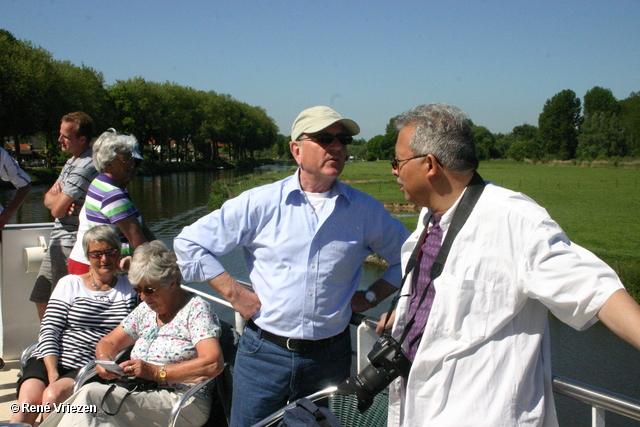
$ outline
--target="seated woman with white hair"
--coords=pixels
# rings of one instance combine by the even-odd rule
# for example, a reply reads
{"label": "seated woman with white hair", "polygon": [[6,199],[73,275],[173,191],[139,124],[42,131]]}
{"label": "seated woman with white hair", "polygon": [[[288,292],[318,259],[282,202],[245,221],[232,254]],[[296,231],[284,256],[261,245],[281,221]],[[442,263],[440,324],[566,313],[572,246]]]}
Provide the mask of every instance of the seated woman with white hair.
{"label": "seated woman with white hair", "polygon": [[[165,426],[173,406],[185,392],[197,383],[219,375],[224,369],[223,357],[218,339],[221,334],[221,326],[209,303],[200,297],[180,288],[181,275],[174,255],[161,241],[153,241],[142,245],[135,250],[129,273],[129,279],[143,301],[121,324],[99,342],[96,348],[96,358],[104,360],[114,360],[118,352],[132,345],[131,360],[120,363],[125,372],[122,376],[97,366],[98,374],[104,379],[118,379],[126,376],[153,382],[154,388],[129,394],[124,386],[95,383],[88,383],[64,403],[74,405],[96,405],[98,413],[57,413],[50,415],[42,426],[61,425],[104,426]],[[183,426],[200,426],[207,421],[211,404],[206,387],[196,393],[189,403],[181,411],[177,424]]]}

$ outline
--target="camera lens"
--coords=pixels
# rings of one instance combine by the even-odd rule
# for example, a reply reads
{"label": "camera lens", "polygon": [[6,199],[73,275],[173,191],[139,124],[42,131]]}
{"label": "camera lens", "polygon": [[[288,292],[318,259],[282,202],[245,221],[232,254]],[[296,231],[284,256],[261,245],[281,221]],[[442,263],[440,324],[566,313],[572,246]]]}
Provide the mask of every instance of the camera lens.
{"label": "camera lens", "polygon": [[370,363],[357,376],[351,377],[338,386],[338,394],[355,394],[358,400],[358,411],[363,412],[370,407],[376,395],[385,388],[396,378],[400,375],[407,377],[412,364],[404,354],[400,345],[391,336],[382,336],[374,345],[368,356]]}
{"label": "camera lens", "polygon": [[387,372],[381,371],[371,365],[367,365],[357,376],[350,377],[338,386],[338,394],[355,394],[358,401],[358,409],[361,413],[367,410],[372,404],[375,396],[387,386],[391,381],[397,377],[397,374],[391,378]]}

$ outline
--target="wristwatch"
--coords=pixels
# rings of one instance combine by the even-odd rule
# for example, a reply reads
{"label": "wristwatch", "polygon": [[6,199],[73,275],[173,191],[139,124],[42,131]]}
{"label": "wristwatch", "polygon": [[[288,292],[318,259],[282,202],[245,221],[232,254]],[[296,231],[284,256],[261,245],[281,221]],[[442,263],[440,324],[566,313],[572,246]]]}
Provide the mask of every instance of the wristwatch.
{"label": "wristwatch", "polygon": [[160,380],[162,381],[166,381],[167,375],[166,369],[166,365],[163,365],[160,370],[158,374]]}
{"label": "wristwatch", "polygon": [[365,298],[374,308],[378,303],[378,301],[376,293],[370,287],[369,289],[365,291]]}

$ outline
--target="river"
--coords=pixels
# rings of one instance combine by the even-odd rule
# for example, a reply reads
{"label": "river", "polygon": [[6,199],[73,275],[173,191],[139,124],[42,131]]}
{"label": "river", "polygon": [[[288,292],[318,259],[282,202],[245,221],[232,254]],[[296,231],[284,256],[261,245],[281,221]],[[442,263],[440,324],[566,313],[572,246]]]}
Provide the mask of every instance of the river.
{"label": "river", "polygon": [[[552,340],[553,373],[640,400],[640,352],[618,338],[599,322],[585,332],[578,332],[560,322],[550,315],[550,325]],[[159,239],[171,246],[172,240],[184,226],[190,224],[209,212],[206,206],[211,180],[232,178],[235,174],[234,171],[200,172],[180,173],[157,176],[140,176],[127,186],[131,197],[149,226]],[[42,204],[43,196],[49,187],[35,186],[11,223],[28,223],[49,222],[53,220]],[[590,406],[556,394],[559,420],[562,426],[590,425]],[[249,280],[240,250],[223,257],[222,262],[233,276],[242,280]],[[640,422],[633,421],[607,412],[607,426],[640,426]],[[380,269],[374,266],[365,266],[360,287],[365,287],[380,275]],[[367,314],[378,317],[388,308],[388,300]],[[0,203],[6,204],[15,191],[0,191]],[[268,166],[258,169],[255,173],[264,173],[282,166]],[[221,317],[232,322],[228,311],[222,310]],[[207,286],[202,283],[201,289],[208,290]]]}

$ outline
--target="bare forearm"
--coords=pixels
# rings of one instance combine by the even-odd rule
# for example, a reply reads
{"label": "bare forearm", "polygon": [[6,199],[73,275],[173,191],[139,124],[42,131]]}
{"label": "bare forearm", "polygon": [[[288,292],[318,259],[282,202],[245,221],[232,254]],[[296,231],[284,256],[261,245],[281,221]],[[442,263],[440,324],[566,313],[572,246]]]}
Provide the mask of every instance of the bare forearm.
{"label": "bare forearm", "polygon": [[47,372],[47,373],[50,378],[53,374],[57,375],[58,373],[58,356],[56,355],[48,355],[43,357],[43,361],[45,365]]}
{"label": "bare forearm", "polygon": [[167,373],[167,382],[186,383],[192,383],[201,381],[204,379],[212,378],[220,374],[224,368],[224,361],[220,358],[214,362],[210,362],[204,363],[198,359],[190,360],[176,364],[166,365],[165,369]]}
{"label": "bare forearm", "polygon": [[115,360],[119,352],[135,344],[135,340],[125,332],[121,325],[119,325],[96,344],[95,354],[97,359],[106,360],[106,359]]}
{"label": "bare forearm", "polygon": [[375,293],[377,301],[373,304],[365,298],[365,291],[359,291],[355,293],[351,301],[352,310],[359,313],[368,310],[372,308],[390,295],[397,291],[396,287],[390,284],[385,279],[379,279],[371,285],[370,289]]}
{"label": "bare forearm", "polygon": [[61,183],[57,182],[45,193],[44,198],[44,204],[46,208],[51,209],[56,199],[57,195],[60,191],[60,184]]}
{"label": "bare forearm", "polygon": [[27,185],[18,189],[15,195],[10,204],[6,207],[2,213],[6,217],[6,221],[12,218],[22,204],[26,198],[31,188],[31,184],[27,184]]}
{"label": "bare forearm", "polygon": [[196,351],[198,356],[194,359],[172,364],[160,365],[144,361],[140,359],[126,361],[121,364],[127,374],[142,378],[149,380],[179,383],[189,383],[200,382],[218,375],[224,370],[224,362],[221,349],[218,340],[212,337],[199,341],[196,345]]}
{"label": "bare forearm", "polygon": [[111,361],[115,360],[118,353],[118,350],[114,344],[109,340],[102,338],[96,346],[95,353],[96,359],[103,360],[111,360]]}
{"label": "bare forearm", "polygon": [[148,241],[146,237],[142,227],[136,217],[131,216],[116,222],[116,224],[125,236],[129,243],[134,249],[144,243]]}
{"label": "bare forearm", "polygon": [[241,314],[244,319],[250,319],[259,309],[261,305],[258,296],[241,285],[230,275],[226,272],[223,273],[208,281],[206,283],[223,296],[228,301],[232,304],[233,308]]}
{"label": "bare forearm", "polygon": [[150,241],[156,240],[156,238],[153,232],[145,225],[143,225],[143,233],[147,240]]}
{"label": "bare forearm", "polygon": [[397,292],[398,288],[392,285],[383,279],[379,279],[371,285],[371,289],[377,294],[378,303],[385,299],[389,296]]}
{"label": "bare forearm", "polygon": [[598,318],[614,333],[640,350],[640,307],[630,295],[624,289],[620,289],[612,294],[597,314]]}

